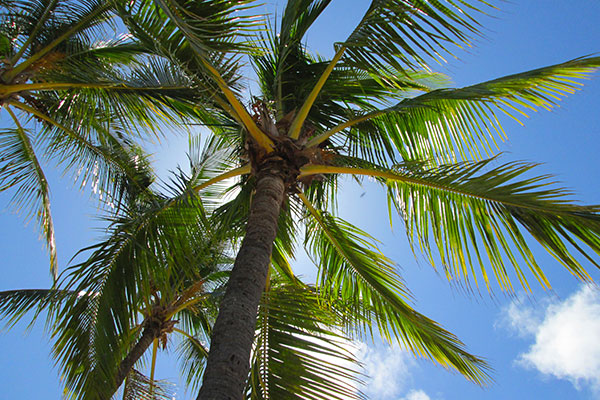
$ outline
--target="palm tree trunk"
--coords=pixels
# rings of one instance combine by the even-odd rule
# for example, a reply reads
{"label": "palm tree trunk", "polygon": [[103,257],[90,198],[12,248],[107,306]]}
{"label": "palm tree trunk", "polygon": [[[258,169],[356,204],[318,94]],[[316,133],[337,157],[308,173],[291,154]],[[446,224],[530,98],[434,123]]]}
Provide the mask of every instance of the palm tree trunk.
{"label": "palm tree trunk", "polygon": [[117,391],[135,364],[159,335],[161,331],[160,327],[156,324],[151,324],[146,326],[140,338],[119,365],[115,378],[112,395]]}
{"label": "palm tree trunk", "polygon": [[250,355],[254,339],[258,307],[260,299],[265,287],[273,244],[276,234],[279,214],[285,191],[285,187],[281,170],[277,168],[267,168],[260,171],[257,176],[256,191],[251,207],[245,237],[234,264],[227,287],[226,293],[220,305],[219,313],[213,329],[210,349],[202,386],[198,395],[198,400],[242,400],[250,366]]}

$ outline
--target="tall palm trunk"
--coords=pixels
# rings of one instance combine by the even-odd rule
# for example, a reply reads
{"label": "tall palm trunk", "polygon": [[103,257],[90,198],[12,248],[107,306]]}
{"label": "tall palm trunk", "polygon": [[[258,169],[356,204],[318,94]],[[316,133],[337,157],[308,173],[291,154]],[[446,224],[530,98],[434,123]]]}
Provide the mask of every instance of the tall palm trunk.
{"label": "tall palm trunk", "polygon": [[198,395],[198,400],[242,400],[250,366],[250,355],[253,343],[259,302],[266,283],[273,243],[276,235],[279,214],[285,191],[285,187],[281,168],[266,167],[257,174],[256,192],[252,202],[246,233],[234,265],[212,334],[210,350],[202,386]]}

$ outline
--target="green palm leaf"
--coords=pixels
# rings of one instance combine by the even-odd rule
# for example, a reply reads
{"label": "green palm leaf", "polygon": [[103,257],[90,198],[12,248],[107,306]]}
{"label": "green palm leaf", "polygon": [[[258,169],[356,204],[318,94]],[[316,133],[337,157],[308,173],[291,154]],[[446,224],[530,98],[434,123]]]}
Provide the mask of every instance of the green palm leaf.
{"label": "green palm leaf", "polygon": [[173,400],[175,393],[175,385],[167,381],[159,381],[150,379],[137,370],[132,370],[128,377],[124,386],[122,400]]}
{"label": "green palm leaf", "polygon": [[490,290],[490,280],[481,254],[486,254],[498,282],[503,289],[512,290],[511,276],[505,265],[510,263],[523,287],[529,289],[528,281],[515,255],[519,254],[542,286],[551,286],[527,244],[526,233],[536,240],[575,276],[585,281],[592,280],[576,256],[580,255],[597,267],[598,263],[587,250],[600,255],[600,206],[579,206],[569,200],[569,192],[552,184],[548,176],[525,177],[536,165],[522,162],[512,162],[490,169],[490,164],[496,159],[447,165],[430,169],[422,163],[403,163],[392,170],[371,165],[363,161],[340,157],[349,167],[322,167],[332,173],[345,173],[378,177],[388,188],[388,197],[405,221],[409,238],[425,251],[433,263],[432,243],[435,244],[448,275],[468,283],[471,278],[477,283],[477,273],[471,264],[478,264],[486,287]]}
{"label": "green palm leaf", "polygon": [[60,308],[61,304],[78,296],[80,294],[70,291],[55,289],[22,289],[20,290],[12,290],[0,292],[0,319],[8,319],[6,323],[6,328],[11,328],[25,316],[29,312],[34,311],[31,322],[32,325],[43,311],[48,311],[48,325],[50,325],[52,317],[52,311],[56,308]]}
{"label": "green palm leaf", "polygon": [[179,357],[181,365],[181,373],[185,380],[186,384],[190,391],[198,391],[206,360],[208,356],[208,348],[195,336],[185,337],[178,349]]}
{"label": "green palm leaf", "polygon": [[457,159],[482,158],[495,152],[496,140],[503,140],[505,135],[499,119],[503,113],[520,122],[530,112],[540,108],[549,109],[556,106],[561,97],[574,92],[581,85],[579,80],[584,79],[600,66],[600,57],[586,57],[546,67],[511,75],[459,89],[438,89],[413,97],[406,98],[391,107],[354,114],[348,121],[315,136],[307,145],[314,146],[340,131],[351,128],[336,141],[347,140],[349,153],[357,156],[361,155],[375,161],[365,150],[371,148],[385,150],[385,156],[393,160],[398,152],[404,160],[434,160],[438,163],[453,162]]}
{"label": "green palm leaf", "polygon": [[[54,1],[45,2],[44,7],[40,7],[40,3],[32,2],[34,6],[29,9],[31,2],[23,2],[20,6],[18,13],[7,13],[0,16],[20,25],[12,34],[24,39],[23,45],[17,55],[25,55],[27,58],[2,74],[4,82],[10,82],[29,69],[36,68],[36,63],[44,62],[44,57],[53,52],[56,56],[64,52],[69,45],[69,40],[75,40],[79,37],[89,39],[87,35],[99,30],[101,25],[106,23],[110,15],[110,3],[94,0],[89,0],[84,2],[64,1],[58,3]],[[42,15],[36,15],[41,8],[45,9]],[[17,57],[14,58],[13,63],[17,62]]]}
{"label": "green palm leaf", "polygon": [[204,213],[198,200],[185,184],[181,187],[182,191],[171,199],[147,192],[138,193],[136,200],[133,193],[119,209],[119,215],[113,217],[108,239],[85,250],[93,252],[86,261],[67,269],[64,280],[64,286],[84,295],[64,306],[54,330],[54,354],[63,370],[67,388],[73,398],[92,398],[100,393],[104,399],[110,397],[117,388],[114,380],[121,362],[135,346],[147,329],[154,329],[152,324],[158,323],[160,329],[152,334],[162,334],[162,328],[170,330],[186,307],[189,313],[181,316],[186,327],[195,327],[196,333],[207,326],[190,317],[192,311],[203,312],[205,296],[202,292],[218,284],[223,276],[213,273],[229,261],[223,255],[221,242],[207,235]]}
{"label": "green palm leaf", "polygon": [[488,381],[487,366],[483,360],[466,352],[462,343],[452,334],[441,327],[435,322],[412,309],[406,301],[409,294],[397,273],[391,261],[378,251],[370,236],[350,224],[330,215],[311,208],[310,203],[306,203],[312,217],[307,230],[307,244],[319,266],[319,278],[317,287],[322,294],[334,302],[338,299],[352,309],[352,315],[363,319],[362,326],[357,325],[358,330],[372,335],[371,323],[375,323],[380,333],[390,340],[394,338],[402,343],[415,355],[427,358],[447,368],[455,369],[472,381],[482,384]]}
{"label": "green palm leaf", "polygon": [[364,398],[358,389],[360,383],[357,371],[357,361],[348,349],[352,345],[340,335],[332,332],[334,326],[339,325],[340,318],[321,304],[316,294],[306,287],[289,284],[273,279],[269,289],[263,296],[257,324],[257,340],[247,390],[247,399],[360,399]]}
{"label": "green palm leaf", "polygon": [[53,279],[57,278],[58,270],[53,220],[51,215],[49,186],[34,149],[31,141],[30,132],[22,127],[15,114],[10,108],[6,108],[17,125],[16,129],[7,129],[0,131],[0,150],[2,154],[0,161],[0,192],[12,188],[16,188],[12,201],[18,211],[23,211],[27,218],[34,217],[41,228],[50,254],[50,269]]}
{"label": "green palm leaf", "polygon": [[449,274],[467,279],[469,275],[467,262],[475,255],[485,282],[489,289],[489,279],[480,256],[482,246],[490,261],[496,278],[503,289],[511,289],[510,277],[506,268],[507,260],[514,268],[523,287],[528,288],[527,280],[514,256],[515,248],[541,285],[549,287],[548,281],[525,241],[524,233],[527,232],[578,278],[587,281],[592,280],[574,254],[579,253],[596,267],[600,266],[580,245],[584,244],[596,254],[600,254],[600,218],[598,206],[579,206],[567,200],[568,192],[561,188],[551,186],[547,176],[528,178],[522,177],[535,166],[527,163],[508,163],[485,172],[484,168],[490,164],[489,160],[481,162],[446,166],[431,170],[420,170],[408,166],[397,173],[409,179],[403,182],[402,178],[389,180],[390,196],[402,212],[411,237],[418,236],[420,245],[431,254],[429,238],[431,233],[441,255],[443,264],[451,268]]}
{"label": "green palm leaf", "polygon": [[399,69],[405,67],[426,66],[425,57],[444,61],[444,53],[450,53],[450,46],[470,46],[469,35],[478,34],[480,25],[474,17],[493,9],[492,3],[486,1],[454,2],[447,6],[439,1],[427,2],[429,1],[374,0],[361,20],[350,36],[338,45],[346,48],[344,58],[348,62],[364,68],[366,66],[385,69],[388,65]]}

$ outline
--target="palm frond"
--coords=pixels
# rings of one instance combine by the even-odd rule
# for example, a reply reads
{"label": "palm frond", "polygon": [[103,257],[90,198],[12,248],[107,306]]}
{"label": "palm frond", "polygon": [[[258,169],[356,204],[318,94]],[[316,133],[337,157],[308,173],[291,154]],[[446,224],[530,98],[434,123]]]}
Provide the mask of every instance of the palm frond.
{"label": "palm frond", "polygon": [[129,375],[124,386],[122,400],[172,400],[174,397],[176,388],[174,384],[165,380],[159,381],[150,379],[137,370],[133,370]]}
{"label": "palm frond", "polygon": [[[114,71],[114,63],[107,64],[107,59],[94,61],[95,66],[86,65],[93,60],[64,62],[60,71],[46,74],[42,78],[48,80],[47,84],[33,84],[30,89],[41,88],[37,95],[37,102],[56,119],[75,130],[92,130],[104,126],[117,130],[128,137],[135,137],[147,132],[160,137],[166,127],[181,129],[180,123],[185,120],[185,115],[193,114],[193,108],[203,103],[202,91],[190,89],[192,82],[164,60],[154,57],[147,57],[142,65],[130,65],[124,72],[118,73]],[[92,67],[95,73],[89,73]]]}
{"label": "palm frond", "polygon": [[[184,191],[179,198],[172,199],[144,193],[143,198],[123,206],[121,214],[113,217],[108,239],[87,249],[92,252],[87,261],[69,268],[65,273],[64,286],[87,294],[68,305],[60,316],[55,332],[55,356],[63,370],[65,383],[73,398],[85,398],[99,392],[109,397],[117,388],[113,381],[120,363],[136,343],[147,321],[159,318],[159,327],[163,322],[175,324],[172,313],[177,313],[179,308],[188,305],[200,306],[191,300],[204,285],[207,278],[224,262],[222,246],[208,235],[205,226],[206,218],[199,202],[190,191]],[[196,289],[190,292],[186,288]]]}
{"label": "palm frond", "polygon": [[529,283],[515,255],[520,255],[542,287],[550,287],[550,283],[532,253],[526,241],[526,232],[538,242],[576,277],[585,281],[592,280],[577,255],[600,268],[593,254],[600,255],[600,206],[580,206],[571,201],[569,192],[553,184],[548,175],[527,177],[536,165],[530,163],[512,162],[489,168],[494,159],[447,165],[431,168],[421,163],[403,163],[392,170],[371,165],[359,160],[345,159],[353,167],[317,167],[314,171],[374,176],[387,185],[389,198],[405,221],[409,238],[426,252],[433,263],[432,241],[436,246],[449,277],[460,279],[468,284],[472,277],[477,285],[477,274],[473,266],[478,264],[486,287],[490,289],[490,279],[481,254],[486,254],[501,289],[513,291],[507,264],[512,266],[522,286],[528,290]]}
{"label": "palm frond", "polygon": [[227,52],[236,51],[252,50],[254,46],[246,46],[234,38],[246,36],[246,29],[256,29],[254,17],[237,16],[234,11],[247,8],[248,0],[233,3],[221,0],[206,1],[201,3],[189,3],[181,4],[173,0],[159,0],[156,8],[152,2],[141,2],[141,7],[132,15],[131,6],[126,9],[120,9],[126,23],[131,26],[133,31],[140,34],[143,42],[156,48],[160,54],[176,62],[184,68],[189,76],[204,84],[212,85],[214,93],[213,99],[223,109],[245,127],[254,140],[267,152],[272,151],[272,140],[259,129],[235,92],[233,84],[237,78],[237,73],[241,67],[237,56],[229,56]]}
{"label": "palm frond", "polygon": [[371,323],[375,323],[380,333],[389,340],[393,338],[405,345],[416,356],[425,357],[447,368],[456,370],[469,379],[479,384],[484,384],[489,380],[486,362],[466,351],[463,344],[452,334],[433,321],[412,309],[407,303],[408,292],[397,273],[391,261],[378,251],[370,236],[346,222],[315,209],[305,200],[311,218],[307,230],[307,245],[318,262],[319,272],[317,288],[322,295],[335,301],[340,300],[348,306],[352,305],[353,315],[363,316],[363,324],[356,327],[363,334],[372,334]]}
{"label": "palm frond", "polygon": [[189,391],[194,392],[198,390],[201,383],[201,379],[207,357],[208,357],[208,349],[205,344],[203,344],[201,340],[194,336],[188,336],[183,341],[179,347],[178,352],[181,365],[181,373],[185,380],[185,381]]}
{"label": "palm frond", "polygon": [[280,42],[283,47],[298,45],[310,27],[329,4],[332,0],[289,0],[281,17],[281,25],[279,35]]}
{"label": "palm frond", "polygon": [[337,316],[322,305],[314,292],[307,288],[293,284],[286,284],[273,280],[261,303],[257,325],[257,338],[247,390],[247,399],[364,399],[358,388],[360,384],[357,361],[351,351],[352,344],[333,330],[338,322]]}
{"label": "palm frond", "polygon": [[438,163],[456,162],[457,158],[462,160],[487,158],[497,150],[497,140],[504,140],[505,134],[500,122],[501,115],[505,114],[519,122],[531,112],[540,108],[549,109],[556,106],[562,97],[575,92],[581,84],[580,80],[585,79],[600,66],[600,57],[585,57],[546,67],[511,75],[459,89],[439,89],[414,97],[405,99],[391,107],[357,115],[349,122],[332,129],[313,142],[317,143],[341,128],[352,126],[347,138],[349,153],[358,153],[352,149],[364,149],[371,142],[379,140],[386,144],[389,158],[397,151],[405,161],[416,160],[434,160]]}
{"label": "palm frond", "polygon": [[[88,0],[83,2],[75,2],[65,1],[57,4],[51,13],[52,18],[47,18],[43,27],[39,27],[39,21],[36,17],[36,13],[28,14],[27,10],[17,14],[9,14],[8,18],[17,23],[23,23],[26,32],[12,32],[19,34],[35,34],[32,40],[25,40],[24,46],[29,46],[28,51],[24,52],[26,59],[3,73],[4,82],[9,82],[29,69],[35,68],[36,63],[43,62],[45,56],[53,52],[64,50],[64,46],[68,46],[68,41],[91,33],[101,25],[107,22],[111,12],[111,3],[95,0]],[[27,27],[31,27],[28,32]]]}
{"label": "palm frond", "polygon": [[69,125],[65,126],[60,122],[33,107],[21,102],[11,101],[10,104],[35,117],[46,123],[45,130],[38,134],[43,145],[47,147],[47,152],[66,164],[66,170],[75,169],[83,187],[89,180],[92,184],[92,190],[96,192],[113,193],[115,183],[121,183],[124,175],[132,185],[139,185],[143,183],[139,181],[139,171],[134,157],[133,161],[129,156],[129,152],[124,144],[101,126],[97,126],[94,133],[101,133],[100,137],[88,138],[84,129],[83,135],[71,129]]}
{"label": "palm frond", "polygon": [[295,259],[296,239],[295,234],[300,228],[296,222],[301,214],[301,210],[297,206],[296,202],[288,202],[282,205],[282,209],[280,213],[278,222],[277,235],[273,244],[273,248],[271,256],[271,264],[281,277],[289,280],[289,282],[299,282],[292,269],[292,263]]}
{"label": "palm frond", "polygon": [[[483,169],[489,165],[490,159],[483,162],[446,166],[431,170],[420,170],[407,167],[402,173],[412,182],[389,181],[390,194],[402,212],[411,236],[418,236],[420,245],[431,255],[429,236],[431,232],[443,262],[449,269],[452,276],[468,279],[472,253],[476,256],[486,285],[489,289],[489,279],[480,256],[482,246],[490,261],[497,280],[503,289],[512,289],[508,272],[506,268],[507,260],[514,269],[523,287],[528,288],[528,281],[514,255],[519,254],[542,286],[551,287],[549,282],[526,242],[523,233],[527,232],[569,270],[577,278],[587,281],[592,280],[574,254],[581,255],[595,266],[600,267],[598,263],[580,244],[585,244],[593,253],[600,254],[600,206],[578,206],[568,199],[569,192],[559,187],[552,186],[548,176],[522,177],[535,166],[521,162],[508,163],[487,171]],[[475,271],[471,271],[475,279]]]}
{"label": "palm frond", "polygon": [[43,311],[48,311],[48,319],[52,318],[51,313],[55,307],[60,308],[61,304],[80,294],[70,291],[55,289],[22,289],[20,290],[12,290],[0,292],[0,319],[7,319],[5,327],[9,329],[22,319],[29,312],[34,311],[31,321],[32,325],[36,320]]}
{"label": "palm frond", "polygon": [[453,2],[447,5],[439,1],[432,2],[417,0],[374,0],[358,25],[346,40],[338,45],[346,48],[344,56],[345,61],[366,69],[371,68],[384,69],[390,66],[398,69],[427,67],[426,57],[443,61],[445,53],[451,55],[454,47],[471,47],[470,35],[479,35],[480,25],[474,15],[480,16],[494,9],[492,2],[480,0]]}
{"label": "palm frond", "polygon": [[236,88],[236,72],[240,66],[235,57],[226,56],[227,52],[240,50],[246,46],[232,39],[237,35],[246,36],[243,32],[254,24],[252,17],[233,17],[235,10],[244,10],[249,0],[234,3],[218,0],[181,4],[175,1],[166,0],[156,5],[149,1],[137,1],[119,8],[120,15],[131,31],[145,47],[162,56],[177,63],[187,75],[202,87],[211,88],[217,95],[218,85],[210,78],[211,74],[206,68],[201,59],[211,65],[229,88]]}
{"label": "palm frond", "polygon": [[16,125],[16,129],[6,129],[0,132],[0,147],[2,154],[0,161],[0,192],[13,187],[16,189],[12,200],[17,209],[24,212],[27,218],[34,216],[43,233],[50,255],[50,272],[56,281],[58,270],[54,230],[50,204],[50,194],[48,182],[39,162],[30,137],[31,133],[22,126],[18,118],[8,106],[6,109]]}

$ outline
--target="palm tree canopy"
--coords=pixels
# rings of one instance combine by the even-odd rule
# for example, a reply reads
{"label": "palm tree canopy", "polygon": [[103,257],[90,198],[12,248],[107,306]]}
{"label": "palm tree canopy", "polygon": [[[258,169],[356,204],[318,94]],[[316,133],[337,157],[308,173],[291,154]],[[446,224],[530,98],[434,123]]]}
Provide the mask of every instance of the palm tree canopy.
{"label": "palm tree canopy", "polygon": [[[257,354],[250,360],[255,333],[260,332],[265,354],[280,351],[267,336],[283,338],[282,332],[257,325],[255,319],[260,306],[259,325],[269,314],[269,291],[281,278],[302,286],[291,269],[300,225],[305,225],[304,243],[318,267],[318,280],[311,292],[334,311],[339,306],[345,334],[374,336],[374,326],[387,339],[401,342],[414,353],[454,370],[480,385],[489,380],[485,361],[468,353],[458,338],[410,307],[410,294],[392,261],[382,254],[375,238],[336,215],[336,193],[339,176],[374,177],[388,194],[388,206],[398,211],[406,226],[410,240],[424,250],[432,263],[441,263],[447,276],[468,285],[485,285],[490,291],[496,281],[503,290],[512,291],[515,278],[528,290],[531,274],[546,288],[551,285],[529,247],[536,240],[580,280],[591,280],[581,259],[597,267],[600,250],[600,208],[575,204],[567,191],[536,174],[534,166],[527,163],[498,163],[496,141],[504,139],[503,115],[519,120],[535,109],[551,109],[562,96],[575,92],[582,80],[600,66],[600,57],[585,57],[464,87],[452,89],[444,76],[431,72],[430,62],[452,55],[479,35],[484,15],[495,10],[494,1],[439,2],[388,0],[373,0],[347,38],[333,45],[334,55],[330,60],[311,53],[302,40],[331,0],[289,0],[278,19],[265,21],[254,17],[253,1],[204,0],[195,2],[134,0],[126,3],[114,2],[115,9],[135,39],[133,43],[153,60],[145,78],[164,70],[169,86],[159,82],[140,91],[103,86],[97,93],[119,93],[115,100],[133,102],[139,120],[154,124],[151,114],[140,110],[148,104],[165,116],[174,111],[209,127],[208,152],[192,173],[192,187],[202,195],[205,206],[215,212],[210,224],[237,232],[246,232],[214,330],[210,353],[231,347],[245,347],[233,356],[220,354],[220,371],[234,370],[233,364],[243,365],[236,374],[246,380],[250,363],[264,369],[246,383],[235,382],[236,397],[244,390],[265,398],[281,389],[269,376],[279,368]],[[253,66],[261,92],[244,99],[246,64]],[[32,105],[8,105],[33,114],[62,132],[74,131],[65,121],[55,124],[32,110]],[[302,387],[327,389],[327,383],[306,376]],[[224,374],[211,366],[210,355],[204,383]],[[3,76],[8,83],[27,68],[17,66]],[[25,137],[14,112],[15,134]],[[225,193],[234,198],[220,204],[215,198]],[[233,188],[222,189],[234,177],[239,177]],[[243,346],[228,341],[245,335]],[[233,304],[244,309],[245,315],[236,314]],[[234,318],[245,326],[229,324]]]}
{"label": "palm tree canopy", "polygon": [[49,161],[58,162],[67,171],[72,172],[83,186],[87,185],[101,197],[121,195],[113,183],[119,180],[119,175],[135,174],[113,149],[140,137],[146,131],[160,136],[160,127],[177,121],[169,99],[186,90],[187,81],[161,61],[148,56],[148,51],[123,33],[118,35],[113,3],[101,1],[44,0],[40,1],[5,1],[0,6],[0,105],[3,114],[0,141],[0,191],[12,189],[14,206],[27,216],[35,217],[44,234],[50,253],[52,274],[57,275],[55,240],[50,203],[50,190],[42,165]]}
{"label": "palm tree canopy", "polygon": [[[357,298],[362,300],[352,308],[357,315],[369,315],[368,323],[353,326],[360,334],[369,333],[373,322],[385,336],[399,340],[415,352],[456,370],[478,383],[486,381],[483,361],[466,353],[457,339],[407,305],[407,292],[391,261],[383,257],[367,233],[334,216],[337,178],[343,174],[375,177],[387,190],[390,205],[404,218],[410,237],[435,261],[435,247],[447,276],[491,289],[492,275],[502,288],[511,291],[515,275],[525,289],[530,282],[521,265],[525,263],[542,286],[550,286],[527,244],[532,239],[538,241],[580,279],[590,279],[575,254],[582,254],[595,265],[600,251],[598,207],[573,204],[564,189],[550,184],[546,176],[527,177],[533,166],[517,163],[495,166],[496,141],[506,137],[501,124],[503,113],[518,120],[534,109],[554,107],[560,97],[574,92],[584,78],[600,65],[600,57],[586,57],[461,88],[445,88],[446,78],[430,72],[429,63],[468,45],[479,32],[483,15],[494,10],[493,3],[478,1],[455,3],[385,0],[371,2],[362,19],[345,40],[333,44],[335,54],[330,60],[311,54],[303,43],[304,35],[331,1],[289,0],[280,16],[252,42],[248,42],[247,30],[253,21],[251,12],[232,14],[252,2],[205,1],[192,4],[163,0],[154,5],[140,1],[128,9],[124,20],[144,44],[179,66],[203,93],[209,81],[215,89],[211,104],[188,110],[214,131],[215,165],[221,166],[221,175],[213,174],[196,187],[206,197],[215,191],[210,187],[236,175],[242,176],[237,197],[215,210],[223,225],[244,228],[254,193],[265,172],[283,181],[285,194],[277,224],[272,263],[283,274],[288,274],[298,220],[307,224],[305,241],[319,266],[318,292],[328,300]],[[241,58],[246,56],[257,75],[261,91],[245,107],[240,86]],[[222,7],[209,23],[222,28],[223,35],[216,37],[201,26],[210,7]]]}

